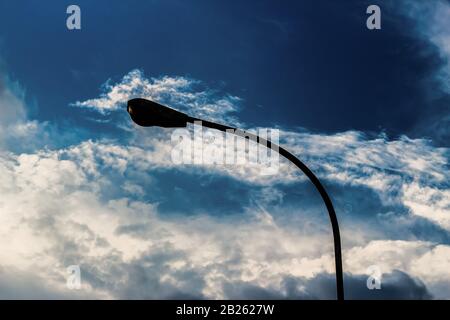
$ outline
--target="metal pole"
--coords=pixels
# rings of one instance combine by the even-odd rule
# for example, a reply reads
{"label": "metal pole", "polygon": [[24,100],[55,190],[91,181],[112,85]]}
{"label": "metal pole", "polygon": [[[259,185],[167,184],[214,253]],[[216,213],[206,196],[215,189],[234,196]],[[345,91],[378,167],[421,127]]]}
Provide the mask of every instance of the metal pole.
{"label": "metal pole", "polygon": [[202,126],[226,132],[228,130],[233,130],[233,133],[240,137],[253,139],[252,140],[264,145],[268,148],[278,149],[279,154],[286,158],[299,168],[310,180],[319,192],[326,206],[330,220],[332,228],[334,244],[335,266],[336,280],[337,300],[344,300],[344,287],[342,262],[341,243],[339,227],[337,218],[331,199],[320,181],[308,167],[295,156],[285,149],[273,143],[269,140],[264,139],[255,134],[239,129],[200,119],[189,117],[188,122],[193,123],[199,121]]}

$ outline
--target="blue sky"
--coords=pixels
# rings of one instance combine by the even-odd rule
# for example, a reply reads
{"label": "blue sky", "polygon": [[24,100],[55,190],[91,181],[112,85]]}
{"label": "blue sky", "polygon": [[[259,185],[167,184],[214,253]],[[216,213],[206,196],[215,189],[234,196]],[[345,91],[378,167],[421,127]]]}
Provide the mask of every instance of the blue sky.
{"label": "blue sky", "polygon": [[[334,298],[333,255],[329,223],[321,201],[310,183],[284,161],[277,176],[261,176],[258,167],[178,166],[170,161],[170,130],[138,128],[131,123],[124,110],[127,99],[138,96],[155,99],[174,108],[220,122],[237,124],[248,129],[260,127],[279,128],[281,143],[307,163],[319,175],[333,199],[342,229],[347,292],[349,298],[449,298],[450,236],[450,201],[448,172],[450,43],[450,4],[446,1],[322,1],[271,1],[80,1],[82,30],[70,31],[66,29],[66,9],[72,2],[5,1],[0,4],[0,162],[1,218],[0,239],[9,246],[0,246],[0,297],[93,298]],[[367,5],[378,4],[382,11],[382,30],[371,31],[366,28]],[[69,291],[65,286],[67,265],[81,266],[83,288]],[[382,290],[367,290],[367,267],[378,266],[383,273]]]}
{"label": "blue sky", "polygon": [[448,97],[441,97],[430,102],[430,88],[434,88],[429,75],[446,63],[437,50],[432,49],[426,38],[416,37],[413,22],[396,10],[383,10],[383,32],[370,32],[364,28],[367,15],[363,14],[368,2],[360,1],[320,1],[316,4],[295,1],[285,4],[269,1],[225,3],[221,2],[197,1],[193,4],[183,1],[155,1],[122,3],[118,1],[100,2],[82,1],[78,4],[83,8],[83,24],[81,32],[68,32],[65,25],[66,16],[58,15],[71,3],[62,1],[45,5],[35,1],[15,1],[2,4],[2,41],[2,56],[12,77],[22,80],[27,90],[33,93],[31,97],[39,101],[39,110],[34,117],[45,120],[57,120],[68,118],[83,121],[78,111],[62,107],[73,101],[93,97],[98,93],[98,88],[107,78],[118,79],[134,68],[141,68],[150,76],[190,76],[245,99],[246,107],[239,116],[245,121],[264,126],[282,125],[324,132],[336,132],[350,129],[379,131],[384,130],[394,135],[399,134],[419,135],[416,129],[420,122],[431,116],[422,105],[426,104],[437,109],[448,104]]}

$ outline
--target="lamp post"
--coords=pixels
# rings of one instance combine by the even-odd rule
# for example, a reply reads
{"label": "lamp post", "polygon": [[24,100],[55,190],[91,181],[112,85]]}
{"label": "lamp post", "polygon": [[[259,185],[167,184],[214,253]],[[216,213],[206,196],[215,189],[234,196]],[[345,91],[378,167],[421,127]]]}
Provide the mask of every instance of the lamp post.
{"label": "lamp post", "polygon": [[186,127],[188,123],[193,123],[196,121],[201,121],[203,126],[222,131],[232,130],[234,134],[241,137],[251,139],[270,148],[277,148],[279,153],[299,168],[310,180],[314,184],[326,206],[329,216],[332,228],[334,244],[335,265],[337,298],[339,300],[344,300],[344,290],[342,260],[340,234],[338,222],[335,211],[329,196],[319,180],[307,166],[287,150],[273,143],[254,134],[228,126],[196,118],[187,115],[178,111],[162,105],[155,102],[140,98],[136,98],[128,101],[127,110],[131,118],[136,124],[146,127],[156,126],[168,128],[182,127]]}

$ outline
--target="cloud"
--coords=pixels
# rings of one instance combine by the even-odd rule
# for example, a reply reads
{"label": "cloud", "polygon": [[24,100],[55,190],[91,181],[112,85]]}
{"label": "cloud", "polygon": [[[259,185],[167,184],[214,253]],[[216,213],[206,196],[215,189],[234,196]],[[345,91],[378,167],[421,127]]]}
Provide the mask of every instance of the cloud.
{"label": "cloud", "polygon": [[446,189],[443,190],[438,188],[428,187],[421,187],[417,182],[403,186],[403,194],[404,204],[410,209],[412,213],[430,220],[438,224],[443,228],[450,231],[450,190]]}
{"label": "cloud", "polygon": [[[251,298],[265,297],[284,298],[333,298],[335,290],[332,240],[328,221],[322,203],[305,178],[286,162],[282,162],[277,175],[262,176],[257,165],[230,166],[177,165],[171,161],[171,132],[151,128],[152,136],[136,129],[136,135],[114,140],[88,140],[65,147],[43,148],[38,144],[26,152],[14,150],[6,146],[0,152],[0,249],[2,297],[95,298]],[[404,137],[391,141],[386,135],[372,136],[354,131],[326,135],[280,130],[281,143],[303,159],[323,180],[335,203],[349,201],[353,208],[362,209],[364,216],[356,210],[348,211],[348,217],[339,209],[344,248],[344,262],[350,298],[410,298],[449,297],[449,275],[449,243],[438,243],[422,228],[422,239],[401,229],[404,225],[417,223],[420,218],[448,233],[448,149],[434,147],[429,140]],[[182,78],[155,78],[147,80],[140,71],[132,71],[117,84],[104,86],[106,92],[99,97],[76,105],[97,109],[104,113],[120,109],[122,101],[142,92],[183,105],[190,114],[198,113],[225,120],[240,108],[236,105],[223,107],[219,93],[194,89],[198,82]],[[24,124],[31,123],[21,111],[25,106],[22,97],[5,88],[2,96],[16,106],[9,114],[10,120],[1,124],[2,129],[17,121]],[[369,265],[379,265],[384,276],[382,292],[369,291],[364,286]],[[66,266],[79,264],[82,272],[82,291],[72,291],[65,287]],[[396,226],[382,227],[377,220],[397,221]],[[20,137],[19,131],[10,130],[11,138]],[[26,133],[31,141],[38,139],[36,135]],[[363,200],[349,198],[349,194],[361,196]]]}
{"label": "cloud", "polygon": [[378,240],[369,242],[366,246],[360,247],[356,246],[346,252],[345,266],[351,270],[356,274],[364,274],[369,265],[374,265],[378,266],[383,274],[391,272],[395,270],[400,270],[416,277],[423,281],[436,298],[446,298],[448,294],[448,289],[443,290],[442,287],[448,288],[450,281],[447,270],[450,266],[450,246],[421,241],[404,241]]}
{"label": "cloud", "polygon": [[59,281],[52,281],[48,279],[41,278],[38,272],[26,272],[12,268],[6,268],[2,267],[0,270],[0,299],[13,299],[17,300],[26,299],[44,300],[59,299],[93,299],[97,296],[90,294],[87,289],[82,292],[75,290],[70,291],[65,288],[63,279],[59,279]]}
{"label": "cloud", "polygon": [[[85,287],[93,297],[122,298],[212,298],[253,297],[292,297],[331,298],[333,290],[333,268],[332,243],[328,228],[323,227],[323,221],[314,221],[315,212],[308,209],[301,217],[310,216],[308,222],[281,218],[268,211],[257,207],[241,208],[241,215],[231,219],[200,214],[188,216],[165,217],[159,213],[158,204],[133,199],[119,190],[126,189],[133,171],[144,172],[156,180],[164,162],[152,156],[158,149],[147,151],[137,147],[127,147],[99,142],[88,141],[65,149],[41,151],[33,154],[3,155],[0,162],[2,177],[0,184],[2,190],[0,236],[0,258],[3,264],[12,268],[19,266],[26,272],[35,273],[50,283],[56,279],[64,283],[66,266],[77,263],[81,266]],[[389,240],[369,241],[363,238],[359,244],[346,247],[344,253],[345,269],[351,277],[357,277],[359,287],[367,277],[366,268],[375,263],[387,274],[399,270],[419,278],[434,293],[435,285],[449,280],[446,271],[450,267],[447,253],[449,246],[420,241],[393,241]],[[404,297],[425,298],[429,293],[423,286],[405,276],[397,276],[395,281],[388,277],[386,297]],[[286,281],[292,277],[304,279],[295,286],[288,294]],[[431,263],[440,267],[430,274],[426,267]],[[278,193],[263,187],[261,195]],[[413,294],[407,286],[415,284],[418,294]],[[153,186],[154,180],[150,179],[144,190]],[[355,236],[344,235],[344,243]],[[280,191],[273,201],[284,197]],[[449,292],[439,289],[443,296]],[[59,291],[51,291],[57,297]]]}
{"label": "cloud", "polygon": [[73,106],[79,107],[90,108],[104,114],[123,109],[124,111],[126,102],[130,99],[140,97],[166,104],[181,111],[190,111],[192,116],[195,116],[219,121],[234,122],[238,121],[232,114],[240,109],[240,105],[241,99],[235,96],[229,95],[221,96],[215,91],[208,88],[200,81],[180,76],[176,77],[163,76],[158,78],[153,78],[147,79],[141,70],[135,69],[124,76],[120,82],[113,84],[109,81],[102,85],[102,92],[99,98],[90,99],[73,103]]}
{"label": "cloud", "polygon": [[[249,296],[253,299],[298,299],[302,300],[319,299],[336,299],[335,279],[334,276],[326,273],[322,273],[310,279],[290,277],[290,276],[285,277],[281,282],[279,288],[266,288],[257,286],[251,283],[225,284],[225,288],[226,296],[231,299],[248,299]],[[368,290],[366,285],[367,277],[365,276],[346,275],[344,282],[346,291],[346,299],[368,300],[381,299],[406,299],[419,300],[430,299],[431,295],[424,284],[419,280],[412,278],[407,273],[395,270],[390,273],[383,276],[383,286],[382,290]]]}
{"label": "cloud", "polygon": [[[390,141],[386,136],[368,137],[361,132],[351,131],[330,135],[303,133],[280,130],[281,143],[298,154],[302,154],[302,159],[322,176],[331,181],[351,186],[363,186],[374,190],[385,204],[399,204],[409,209],[411,213],[438,223],[442,227],[448,230],[448,193],[446,184],[449,149],[433,147],[432,142],[425,139],[411,139],[403,135],[397,140]],[[101,112],[119,110],[127,99],[137,96],[142,96],[161,101],[185,112],[224,122],[233,121],[228,115],[239,110],[239,106],[228,99],[239,101],[239,98],[217,99],[217,93],[209,89],[199,90],[200,81],[181,77],[165,77],[146,79],[142,71],[134,70],[123,77],[121,81],[115,84],[108,82],[103,86],[103,92],[100,98],[75,103],[74,105],[93,108]],[[235,166],[217,165],[207,168],[211,171],[247,181],[253,184],[269,185],[280,182],[291,183],[305,178],[286,162],[282,160],[276,175],[263,175],[264,166],[250,164]],[[155,152],[146,156],[154,165],[175,169],[179,166],[171,161],[170,154],[175,146],[167,146],[168,134],[158,132],[157,138],[150,138],[141,130],[137,130],[135,141],[146,141],[140,147],[154,148]],[[421,200],[415,197],[413,190],[432,190],[443,199],[431,207],[428,202],[422,207]],[[223,149],[221,141],[208,145],[209,150]],[[202,172],[203,168],[189,166],[182,169]],[[407,6],[405,10],[415,10],[415,7]],[[188,142],[193,143],[193,133]],[[322,163],[316,169],[314,163]],[[225,100],[228,107],[222,107]],[[203,153],[204,158],[210,155]]]}
{"label": "cloud", "polygon": [[450,18],[450,4],[444,0],[439,0],[427,2],[418,2],[409,0],[405,0],[397,3],[399,9],[410,18],[415,20],[414,29],[415,35],[416,35],[433,44],[438,51],[443,63],[442,67],[437,75],[443,88],[446,92],[450,93],[450,88],[449,84],[450,76],[450,63],[449,59],[450,55],[450,35],[448,31],[448,21]]}
{"label": "cloud", "polygon": [[[450,195],[448,189],[448,148],[434,148],[429,141],[420,139],[413,140],[403,136],[398,140],[390,141],[384,136],[368,139],[363,134],[356,132],[348,132],[335,135],[326,135],[281,131],[282,140],[287,148],[297,154],[303,154],[302,159],[312,167],[322,179],[344,187],[364,187],[373,191],[384,206],[395,205],[402,206],[412,214],[427,219],[445,229],[450,230],[448,219],[450,215],[449,209]],[[249,163],[242,165],[180,165],[173,162],[171,158],[173,146],[167,133],[148,140],[146,146],[126,146],[115,144],[95,143],[90,140],[70,149],[68,153],[74,156],[91,172],[97,172],[96,163],[105,163],[122,173],[128,168],[142,172],[156,169],[181,171],[202,176],[216,174],[225,176],[257,186],[267,186],[307,182],[300,172],[285,161],[281,161],[278,173],[271,175],[261,175],[262,165]],[[126,183],[125,188],[129,188],[129,182]]]}
{"label": "cloud", "polygon": [[[373,191],[380,199],[382,206],[402,206],[412,214],[423,217],[446,228],[448,194],[446,190],[448,149],[433,147],[430,141],[422,139],[410,139],[404,136],[397,140],[390,140],[385,136],[369,137],[359,132],[350,131],[334,135],[313,134],[306,132],[300,133],[281,130],[281,143],[301,156],[328,183],[337,184],[341,187],[364,187]],[[203,277],[202,288],[195,296],[222,298],[240,294],[236,292],[253,292],[258,296],[283,296],[281,285],[286,277],[290,276],[316,279],[317,275],[333,273],[333,261],[331,253],[319,249],[313,233],[324,231],[318,227],[312,228],[305,238],[294,242],[308,244],[309,249],[305,251],[306,246],[301,246],[302,251],[292,250],[291,244],[292,235],[287,236],[288,226],[263,209],[251,207],[250,211],[260,212],[250,225],[239,226],[229,221],[217,221],[210,217],[196,215],[194,220],[209,228],[200,230],[188,220],[182,223],[200,239],[200,243],[208,243],[212,252],[220,252],[221,261],[225,267],[201,263],[202,269],[194,278]],[[106,163],[117,168],[123,173],[136,163],[140,171],[159,170],[178,170],[188,172],[192,175],[217,175],[228,176],[255,186],[272,186],[270,194],[279,194],[278,199],[284,198],[277,185],[281,184],[304,183],[304,179],[288,164],[283,161],[278,176],[261,176],[255,166],[230,167],[222,166],[179,166],[169,160],[172,148],[168,146],[169,135],[159,134],[154,138],[147,138],[144,146],[152,151],[143,151],[144,144],[126,148],[117,145],[89,144],[96,151],[90,151],[98,160],[92,159],[91,163]],[[355,247],[347,248],[346,270],[363,280],[368,265],[385,261],[386,272],[394,273],[390,280],[418,286],[417,294],[408,297],[429,298],[428,290],[417,280],[412,280],[398,269],[420,275],[435,288],[436,281],[428,278],[409,263],[407,259],[420,259],[433,248],[434,244],[417,241],[392,242],[388,240],[372,241],[364,236],[358,241],[347,241]],[[118,227],[118,234],[142,238],[149,235],[149,223],[134,224]],[[423,199],[424,208],[413,207],[416,192],[409,192],[414,188],[424,191],[432,189],[442,193],[441,200],[436,202]],[[188,264],[190,268],[196,265],[195,254],[185,247],[181,251],[185,255],[183,260],[193,259]],[[239,255],[225,259],[228,255],[221,243],[232,243]],[[191,113],[195,113],[200,103],[189,103],[178,99]],[[278,238],[275,250],[273,244],[266,243],[265,229],[270,229],[271,239]],[[382,258],[393,247],[398,251],[390,259]],[[405,255],[404,264],[400,264],[395,260],[400,255]],[[440,214],[433,214],[436,204],[444,211]],[[392,288],[391,297],[401,297],[399,292]],[[241,234],[251,234],[251,240],[245,240]],[[219,225],[226,233],[215,234]],[[278,251],[273,260],[269,254],[272,250]],[[254,246],[257,241],[263,242],[265,246]],[[319,293],[308,293],[312,297],[320,297]],[[215,261],[216,254],[205,260]],[[441,274],[437,278],[447,279],[447,275]],[[173,295],[186,294],[179,291]],[[147,83],[141,78],[138,83]],[[182,232],[177,226],[177,235]],[[216,276],[211,278],[211,269]],[[369,255],[377,258],[367,259]],[[126,78],[121,82],[130,82]],[[215,240],[210,239],[213,233]],[[245,287],[254,288],[249,291]],[[271,287],[278,288],[274,292]],[[198,265],[192,269],[198,270]],[[224,291],[216,289],[222,287]]]}
{"label": "cloud", "polygon": [[[257,274],[252,268],[262,263],[265,270],[271,270],[264,258],[276,249],[293,253],[305,247],[293,248],[291,241],[300,241],[297,237],[263,220],[259,222],[257,216],[247,221],[224,221],[206,216],[185,217],[175,220],[165,219],[158,214],[156,206],[123,198],[102,200],[110,177],[100,177],[90,164],[78,162],[71,150],[34,155],[21,155],[2,160],[2,173],[8,179],[2,180],[2,211],[0,235],[2,245],[0,257],[3,265],[20,268],[30,273],[38,275],[50,284],[53,279],[64,281],[65,267],[72,264],[80,264],[86,287],[97,297],[150,298],[221,296],[217,285],[224,276],[253,279]],[[115,163],[105,161],[102,165],[115,170],[120,170]],[[279,261],[274,267],[286,270]],[[283,242],[272,241],[274,236]],[[8,180],[16,182],[9,185]],[[307,238],[310,244],[313,238]],[[287,235],[289,240],[282,240]]]}
{"label": "cloud", "polygon": [[9,151],[17,153],[24,152],[32,152],[41,148],[55,148],[66,144],[78,140],[78,135],[83,131],[79,128],[72,128],[72,131],[63,130],[56,124],[29,118],[26,100],[25,89],[17,82],[4,75],[0,75],[0,151]]}
{"label": "cloud", "polygon": [[[347,291],[347,299],[380,300],[392,299],[397,300],[427,300],[432,298],[432,295],[422,281],[416,278],[412,277],[406,273],[398,270],[393,270],[392,272],[383,274],[381,288],[380,290],[373,289],[371,290],[367,290],[367,276],[357,276],[347,277],[345,280],[345,284]],[[318,282],[324,282],[322,279],[318,278]]]}
{"label": "cloud", "polygon": [[0,77],[0,148],[4,148],[8,141],[13,137],[27,136],[29,132],[35,130],[36,126],[36,123],[26,123],[26,113],[25,106],[23,102],[23,90],[19,87],[17,83],[11,83],[10,80],[4,77]]}
{"label": "cloud", "polygon": [[422,132],[434,137],[440,143],[446,145],[449,139],[450,115],[449,101],[450,89],[450,34],[448,31],[448,22],[450,18],[450,4],[447,0],[425,1],[404,0],[387,3],[403,16],[407,17],[413,27],[405,30],[407,34],[429,44],[420,54],[435,62],[435,67],[426,82],[428,90],[426,93],[430,101],[429,105],[434,109],[422,122],[418,129]]}

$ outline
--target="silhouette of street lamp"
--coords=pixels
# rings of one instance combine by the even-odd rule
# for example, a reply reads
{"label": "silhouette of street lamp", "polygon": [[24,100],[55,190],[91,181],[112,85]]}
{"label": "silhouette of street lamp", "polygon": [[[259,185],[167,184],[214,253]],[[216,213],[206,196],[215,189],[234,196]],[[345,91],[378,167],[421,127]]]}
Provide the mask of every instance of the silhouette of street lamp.
{"label": "silhouette of street lamp", "polygon": [[196,121],[201,121],[201,125],[210,128],[226,132],[231,130],[236,135],[246,139],[250,139],[261,144],[269,148],[278,150],[279,154],[283,156],[299,168],[310,180],[314,185],[320,194],[326,206],[329,216],[332,228],[334,243],[335,264],[337,299],[344,300],[344,291],[342,261],[340,233],[338,222],[335,211],[329,196],[319,180],[308,167],[292,154],[285,149],[269,141],[249,132],[242,130],[189,116],[183,113],[152,101],[140,98],[136,98],[128,101],[127,110],[132,120],[137,124],[141,126],[148,127],[155,126],[167,128],[186,127],[188,123],[193,123]]}

